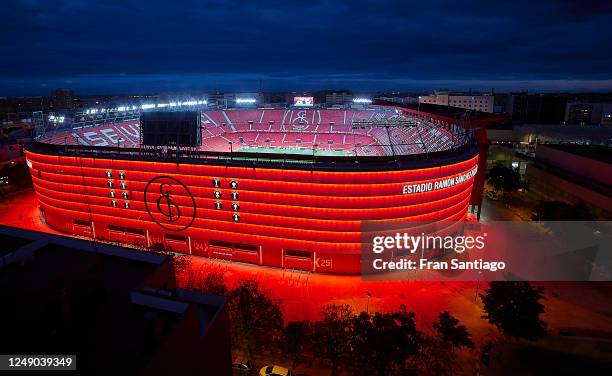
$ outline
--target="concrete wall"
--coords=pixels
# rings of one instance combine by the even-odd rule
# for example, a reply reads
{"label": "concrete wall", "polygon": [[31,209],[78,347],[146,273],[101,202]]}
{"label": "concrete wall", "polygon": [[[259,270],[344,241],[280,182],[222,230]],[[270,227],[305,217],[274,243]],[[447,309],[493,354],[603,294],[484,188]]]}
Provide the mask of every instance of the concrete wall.
{"label": "concrete wall", "polygon": [[528,166],[526,174],[526,180],[529,186],[530,191],[541,196],[547,200],[563,201],[572,204],[582,203],[587,205],[597,217],[609,218],[612,213],[612,198],[589,189],[576,183],[565,179],[532,164]]}
{"label": "concrete wall", "polygon": [[536,160],[557,167],[570,173],[608,187],[612,187],[612,164],[610,164],[573,154],[543,145],[538,145],[536,151]]}

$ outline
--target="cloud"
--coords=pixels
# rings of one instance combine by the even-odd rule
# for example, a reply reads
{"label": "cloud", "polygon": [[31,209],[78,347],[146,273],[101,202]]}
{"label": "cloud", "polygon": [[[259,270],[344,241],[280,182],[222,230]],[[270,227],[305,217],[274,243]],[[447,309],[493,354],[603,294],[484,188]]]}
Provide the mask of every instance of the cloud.
{"label": "cloud", "polygon": [[260,87],[266,91],[312,91],[326,88],[349,89],[362,94],[372,94],[378,91],[426,91],[442,88],[453,90],[465,90],[469,88],[476,90],[488,91],[493,88],[497,91],[520,91],[525,90],[542,92],[563,91],[608,91],[612,86],[612,80],[571,79],[567,80],[558,79],[546,80],[501,79],[495,80],[471,79],[437,79],[399,78],[392,75],[374,74],[313,74],[297,75],[285,73],[271,75],[255,73],[223,74],[197,74],[107,75],[86,75],[45,79],[13,79],[0,77],[7,87],[18,93],[30,94],[33,87],[39,86],[47,89],[55,87],[67,87],[66,82],[70,81],[68,87],[80,93],[90,93],[92,87],[96,87],[96,93],[154,93],[158,92],[192,94],[196,95],[212,89],[225,91],[246,92],[258,91]]}
{"label": "cloud", "polygon": [[[372,88],[392,81],[405,82],[469,80],[480,81],[560,80],[565,82],[606,80],[612,78],[612,50],[604,47],[612,44],[612,9],[609,2],[591,0],[584,2],[546,0],[505,2],[477,1],[458,2],[450,0],[413,3],[404,1],[316,0],[305,2],[268,1],[186,1],[180,2],[129,0],[52,2],[28,0],[1,3],[0,12],[9,17],[0,17],[0,44],[7,53],[0,60],[0,72],[12,82],[72,80],[73,86],[89,92],[111,89],[110,82],[92,78],[89,83],[82,77],[97,77],[100,73],[115,76],[124,75],[138,87],[154,87],[155,77],[170,76],[181,82],[179,88],[195,86],[180,77],[217,77],[213,80],[197,79],[203,85],[226,85],[234,76],[247,73],[296,86],[300,77],[318,76],[321,83],[337,82],[337,74],[352,77],[367,75]],[[14,91],[15,87],[4,80],[0,84],[0,96]],[[168,82],[158,90],[168,89],[172,83]],[[303,86],[312,86],[312,82],[302,82]],[[279,79],[283,75],[294,79]],[[364,82],[356,80],[355,87]]]}

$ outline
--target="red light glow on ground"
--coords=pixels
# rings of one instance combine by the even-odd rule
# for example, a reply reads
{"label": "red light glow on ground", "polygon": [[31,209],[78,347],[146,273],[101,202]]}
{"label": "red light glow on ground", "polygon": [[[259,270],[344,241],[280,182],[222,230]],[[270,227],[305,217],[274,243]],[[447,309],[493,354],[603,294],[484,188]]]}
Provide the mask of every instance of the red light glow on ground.
{"label": "red light glow on ground", "polygon": [[[223,272],[227,283],[230,287],[242,278],[254,278],[276,297],[282,299],[286,321],[319,319],[320,309],[327,304],[349,304],[357,311],[390,311],[398,309],[401,304],[416,313],[417,322],[422,329],[427,329],[440,311],[448,310],[466,325],[476,338],[481,338],[494,329],[482,319],[482,306],[476,297],[477,282],[462,282],[364,281],[358,276],[345,276],[304,273],[266,267],[218,261],[199,257],[192,257],[192,269],[196,278],[212,270]],[[609,298],[612,288],[610,283],[549,283],[545,285],[547,293],[545,318],[552,332],[569,328],[583,332],[594,331],[612,333],[612,302]],[[0,204],[0,224],[49,233],[61,234],[47,226],[42,221],[34,191],[29,190],[7,197]],[[480,292],[487,286],[482,281],[478,286]]]}

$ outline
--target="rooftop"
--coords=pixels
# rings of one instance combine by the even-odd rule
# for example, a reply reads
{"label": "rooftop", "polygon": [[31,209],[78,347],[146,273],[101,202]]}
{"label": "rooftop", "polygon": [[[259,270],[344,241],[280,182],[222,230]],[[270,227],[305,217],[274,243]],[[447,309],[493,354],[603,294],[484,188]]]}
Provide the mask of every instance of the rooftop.
{"label": "rooftop", "polygon": [[0,243],[3,245],[0,248],[0,257],[1,257],[11,252],[16,249],[21,247],[29,243],[31,241],[22,238],[0,233]]}
{"label": "rooftop", "polygon": [[[143,370],[169,340],[190,307],[197,307],[200,328],[192,328],[194,335],[202,336],[223,304],[212,304],[209,298],[196,293],[193,298],[174,289],[174,276],[171,257],[58,236],[26,231],[0,226],[0,241],[11,241],[13,251],[5,252],[0,262],[0,298],[3,307],[0,311],[0,321],[12,324],[4,327],[0,345],[0,352],[10,354],[77,354],[77,366],[80,371],[111,372],[120,364],[124,373],[133,374]],[[113,359],[102,363],[101,359]]]}
{"label": "rooftop", "polygon": [[390,106],[403,108],[424,113],[424,115],[429,114],[457,120],[459,119],[482,120],[493,122],[508,120],[508,116],[504,115],[494,114],[473,110],[468,110],[463,108],[425,103],[416,103],[398,104],[394,102],[378,100],[373,105],[382,106]]}
{"label": "rooftop", "polygon": [[554,145],[550,144],[546,144],[545,146],[558,150],[583,157],[602,162],[609,164],[612,164],[612,148],[604,146],[588,145],[564,144],[558,144]]}

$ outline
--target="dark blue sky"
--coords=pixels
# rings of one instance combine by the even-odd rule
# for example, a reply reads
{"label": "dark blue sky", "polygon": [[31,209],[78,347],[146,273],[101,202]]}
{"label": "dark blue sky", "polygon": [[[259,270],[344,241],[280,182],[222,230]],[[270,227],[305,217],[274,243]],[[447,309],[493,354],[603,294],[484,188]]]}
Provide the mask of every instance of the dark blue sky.
{"label": "dark blue sky", "polygon": [[217,88],[235,91],[255,91],[261,83],[264,90],[311,90],[323,88],[345,88],[366,92],[381,90],[426,90],[440,88],[550,91],[555,90],[612,90],[612,1],[550,1],[546,0],[512,1],[368,1],[346,0],[271,1],[85,0],[76,1],[28,0],[15,1],[7,0],[0,3],[0,96],[48,94],[55,87],[72,87],[78,94],[203,91]]}

